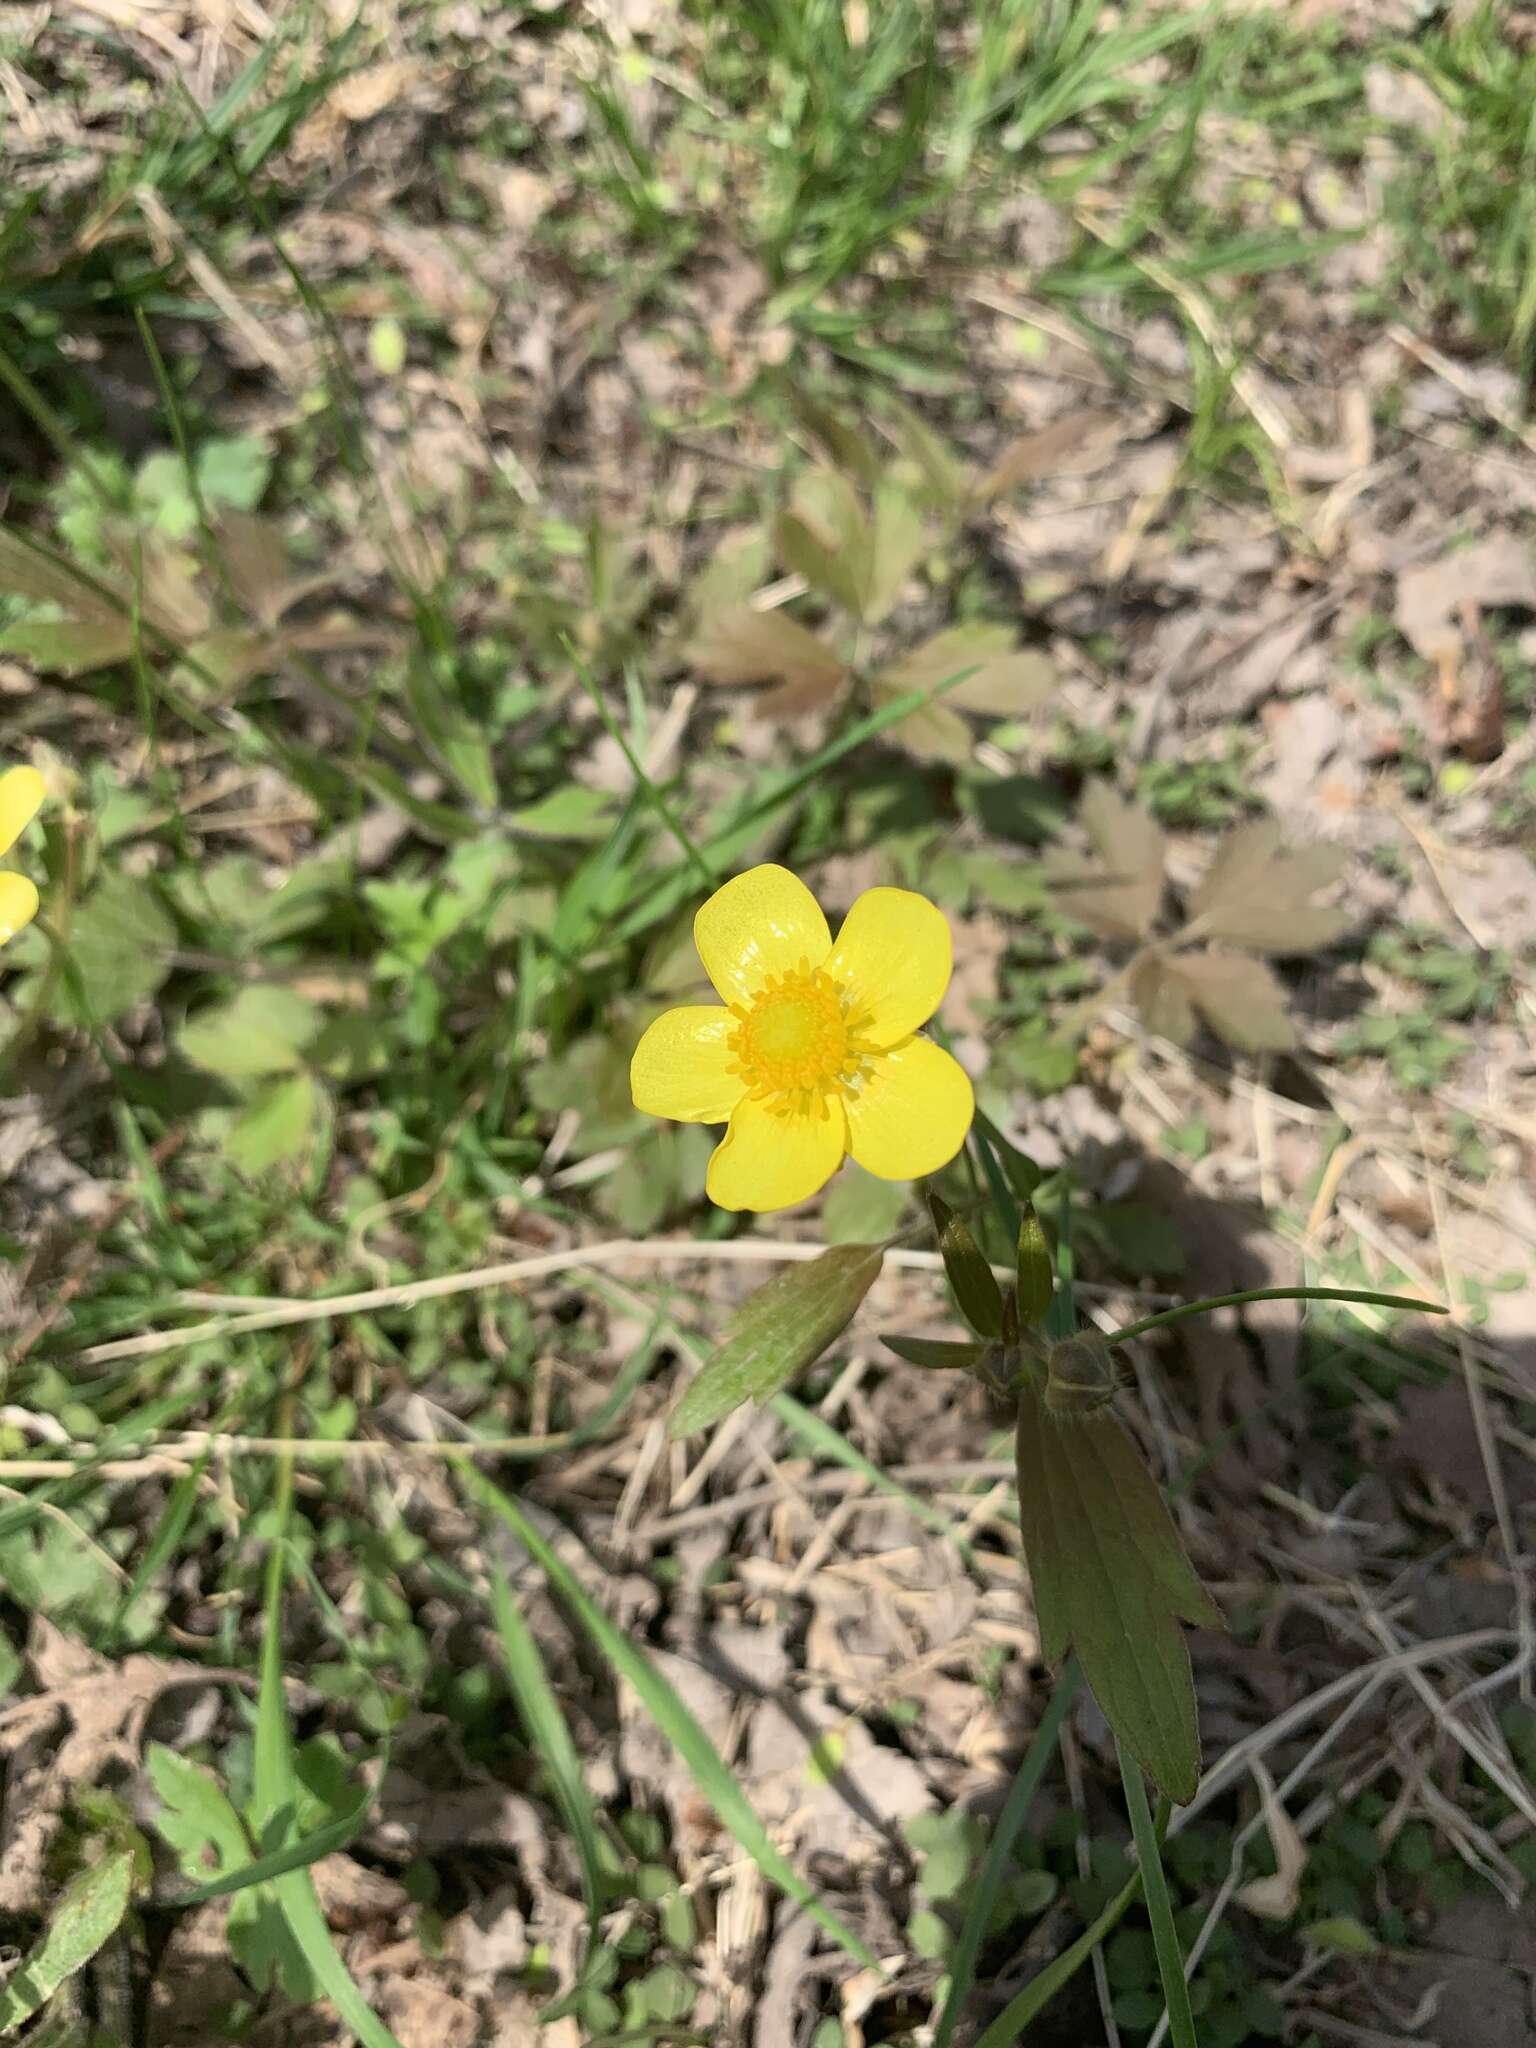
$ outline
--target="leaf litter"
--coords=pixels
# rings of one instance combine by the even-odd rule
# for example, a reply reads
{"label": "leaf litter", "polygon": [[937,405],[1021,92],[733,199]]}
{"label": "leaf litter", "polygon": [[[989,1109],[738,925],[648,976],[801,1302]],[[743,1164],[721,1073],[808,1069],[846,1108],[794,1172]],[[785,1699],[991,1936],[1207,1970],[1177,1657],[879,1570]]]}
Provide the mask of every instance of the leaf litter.
{"label": "leaf litter", "polygon": [[[833,605],[881,633],[871,690],[936,687],[948,661],[977,671],[911,721],[909,751],[926,770],[970,772],[993,720],[1021,722],[1037,755],[1059,709],[1106,733],[1158,695],[1147,765],[1184,770],[1215,730],[1242,729],[1277,816],[1219,832],[1153,813],[1130,783],[1090,782],[1080,821],[1088,851],[1060,869],[1054,900],[1119,958],[1165,929],[1172,902],[1203,922],[1199,945],[1151,954],[1130,991],[1144,1014],[1109,1017],[1085,1050],[1088,1084],[1042,1104],[1005,1089],[1012,1129],[1048,1124],[1091,1202],[1168,1207],[1186,1255],[1181,1289],[1292,1280],[1306,1254],[1440,1274],[1440,1254],[1486,1304],[1497,1347],[1472,1336],[1505,1418],[1529,1377],[1530,1215],[1520,1206],[1535,1125],[1528,1019],[1500,1025],[1430,1101],[1331,1054],[1342,1027],[1306,954],[1336,945],[1359,904],[1379,926],[1411,914],[1462,947],[1530,956],[1535,898],[1528,825],[1501,823],[1498,779],[1452,803],[1415,777],[1426,729],[1442,768],[1498,769],[1510,727],[1492,720],[1488,644],[1501,679],[1531,603],[1529,502],[1501,494],[1475,401],[1439,376],[1369,370],[1371,401],[1407,399],[1408,435],[1382,414],[1371,443],[1341,433],[1337,393],[1367,341],[1344,274],[1322,296],[1276,278],[1244,309],[1308,463],[1285,451],[1281,492],[1179,491],[1191,421],[1161,396],[1189,373],[1189,342],[1168,317],[1128,317],[1118,343],[1130,399],[1047,303],[1019,302],[989,279],[969,340],[980,407],[894,406],[852,493],[824,483],[788,495],[796,561],[757,560],[703,592],[684,653],[710,691],[752,689],[767,720],[825,712],[852,686]],[[533,1491],[602,1558],[620,1537],[633,1546],[606,1592],[648,1630],[768,1821],[833,1872],[841,1908],[899,1948],[886,1897],[908,1873],[902,1818],[996,1796],[1040,1703],[1027,1668],[1038,1647],[1006,1515],[987,1514],[986,1411],[935,1376],[877,1364],[869,1310],[847,1324],[825,1409],[859,1446],[972,1531],[980,1578],[901,1505],[861,1494],[854,1475],[808,1459],[771,1413],[719,1448],[664,1449],[665,1400],[641,1401],[635,1429],[542,1467]],[[548,240],[572,201],[566,174],[503,191],[493,225],[458,239],[475,278],[441,262],[432,218],[414,238],[345,240],[327,203],[298,210],[302,250],[328,289],[357,291],[369,266],[454,329],[496,304],[502,319],[464,340],[480,413],[465,430],[464,376],[411,357],[404,382],[375,368],[365,402],[381,447],[409,450],[430,504],[434,472],[521,480],[531,500],[600,497],[620,529],[654,516],[646,410],[689,417],[711,385],[686,336],[709,332],[729,388],[748,390],[779,344],[756,327],[765,273],[737,250],[710,247],[676,318],[599,303]],[[1353,1499],[1285,1406],[1302,1352],[1294,1315],[1255,1307],[1147,1349],[1138,1426],[1170,1475],[1195,1446],[1236,1431],[1211,1464],[1215,1489],[1177,1508],[1181,1535],[1203,1568],[1303,1588],[1322,1570],[1394,1600],[1405,1560],[1464,1602],[1465,1589],[1423,1545],[1427,1526],[1464,1571],[1483,1564],[1478,1444],[1450,1422],[1463,1391],[1360,1403],[1365,1480]],[[365,1851],[385,1873],[343,1855],[327,1900],[354,1966],[400,2040],[560,2040],[513,1975],[532,1927],[574,1968],[580,1891],[535,1778],[470,1765],[434,1727],[438,1773],[413,1771],[408,1744]],[[64,1671],[35,1623],[33,1683],[5,1729],[16,1910],[32,1913],[73,1789],[137,1765],[138,1736],[172,1665],[130,1654]],[[539,1627],[595,1782],[614,1800],[665,1809],[701,1894],[741,1912],[740,1966],[767,1964],[779,2014],[806,2023],[807,1952],[773,1975],[787,1916],[762,1904],[636,1712],[606,1700],[548,1612]],[[390,52],[326,95],[299,147],[358,179],[349,207],[422,202],[398,169],[457,113],[432,63]],[[1349,1606],[1326,1595],[1235,1666],[1197,1649],[1210,1748],[1299,1703],[1356,1650]],[[485,27],[488,66],[512,71],[530,134],[571,141],[591,117],[564,24]],[[993,577],[982,623],[957,628],[925,600],[922,542],[962,500]],[[777,463],[777,435],[749,420],[711,443],[684,566],[742,514],[729,461]],[[302,602],[269,531],[234,519],[226,536],[238,596],[268,635]],[[442,1963],[400,1928],[400,1874],[419,1853],[477,1892],[449,1918]],[[30,596],[79,636],[59,672],[122,643],[121,615],[33,569]],[[991,1001],[1013,984],[1019,913],[981,910],[987,970],[953,1020],[985,1053]],[[878,1323],[946,1331],[931,1280],[888,1268]],[[173,554],[153,556],[153,617],[201,632],[207,595],[178,575]],[[1397,1740],[1437,1758],[1442,1728],[1406,1690],[1395,1732],[1366,1719],[1360,1769]],[[119,30],[143,53],[191,58],[206,27],[176,9],[157,27],[142,10]],[[1395,128],[1441,118],[1396,65],[1371,69],[1370,101]],[[698,1289],[696,1337],[719,1331],[740,1290],[721,1266]],[[1309,171],[1260,157],[1209,176],[1289,192]],[[445,1500],[421,1489],[412,1504],[446,1553],[468,1542]],[[412,1587],[449,1664],[476,1665],[435,1595]],[[1315,763],[1336,782],[1338,846],[1319,853]],[[247,9],[206,42],[211,70],[252,46]],[[688,1542],[689,1567],[665,1592],[633,1566]],[[1344,2026],[1386,2025],[1360,1987],[1328,1994]],[[1383,970],[1363,1000],[1408,1015],[1416,990]],[[1255,1773],[1285,1878],[1298,1875],[1283,1812]],[[887,441],[924,482],[880,500]],[[2,674],[31,717],[38,681],[11,662]],[[680,55],[656,23],[637,33],[662,66]],[[1423,1191],[1429,1173],[1452,1209],[1442,1239]],[[776,568],[805,585],[754,609]],[[996,1649],[1008,1652],[992,1695],[974,1679]],[[486,591],[465,624],[495,618],[499,594]],[[204,1920],[198,1971],[220,1954]],[[1307,1789],[1335,1796],[1324,1762]]]}

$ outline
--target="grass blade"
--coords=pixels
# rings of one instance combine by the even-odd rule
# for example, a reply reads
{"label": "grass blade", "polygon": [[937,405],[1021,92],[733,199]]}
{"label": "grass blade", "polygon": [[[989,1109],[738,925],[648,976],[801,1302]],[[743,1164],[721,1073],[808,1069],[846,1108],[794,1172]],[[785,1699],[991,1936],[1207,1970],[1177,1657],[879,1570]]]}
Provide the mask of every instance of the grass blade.
{"label": "grass blade", "polygon": [[974,2048],[1012,2048],[1042,2011],[1107,1938],[1142,1889],[1142,1871],[1138,1868],[1085,1932],[1024,1987],[978,2039]]}
{"label": "grass blade", "polygon": [[305,1868],[327,1856],[344,1848],[363,1827],[374,1802],[371,1788],[364,1788],[351,1809],[297,1840],[277,1848],[163,1902],[168,1909],[184,1910]]}
{"label": "grass blade", "polygon": [[[501,1572],[493,1569],[490,1580],[492,1608],[511,1691],[530,1747],[548,1774],[553,1795],[577,1851],[588,1921],[588,1964],[596,1952],[602,1899],[599,1831],[595,1811],[572,1737],[553,1690],[538,1645]],[[551,2019],[564,2005],[564,1999],[544,2016]],[[573,1994],[580,1989],[585,1967],[578,1974]]]}
{"label": "grass blade", "polygon": [[1139,1765],[1117,1741],[1117,1753],[1141,1871],[1171,2033],[1176,2048],[1198,2048],[1183,1961],[1161,1856],[1160,1841],[1147,1801],[1145,1783]]}
{"label": "grass blade", "polygon": [[115,1644],[123,1641],[135,1605],[151,1585],[159,1571],[175,1553],[188,1527],[197,1502],[198,1490],[211,1454],[211,1447],[205,1447],[198,1454],[194,1462],[176,1481],[151,1541],[146,1548],[123,1595],[110,1629],[110,1641]]}
{"label": "grass blade", "polygon": [[949,1990],[934,2034],[933,2048],[948,2048],[973,1986],[977,1959],[1017,1840],[1038,1787],[1056,1747],[1059,1731],[1078,1689],[1081,1672],[1071,1663],[1063,1672],[1018,1771],[994,1831],[960,1930],[949,1969]]}
{"label": "grass blade", "polygon": [[[278,1467],[274,1533],[267,1568],[264,1624],[254,1746],[254,1809],[262,1839],[291,1825],[299,1794],[283,1695],[281,1656],[281,1625],[286,1531],[292,1500],[292,1464],[286,1457]],[[400,2043],[375,2015],[337,1952],[307,1865],[270,1879],[271,1893],[313,1976],[364,2048],[402,2048]]]}
{"label": "grass blade", "polygon": [[772,1842],[764,1825],[699,1722],[645,1654],[610,1619],[517,1504],[461,1459],[454,1459],[464,1485],[507,1526],[532,1555],[556,1591],[613,1668],[633,1688],[686,1765],[700,1791],[726,1827],[767,1878],[803,1907],[848,1954],[865,1967],[880,1970],[876,1956],[815,1895]]}

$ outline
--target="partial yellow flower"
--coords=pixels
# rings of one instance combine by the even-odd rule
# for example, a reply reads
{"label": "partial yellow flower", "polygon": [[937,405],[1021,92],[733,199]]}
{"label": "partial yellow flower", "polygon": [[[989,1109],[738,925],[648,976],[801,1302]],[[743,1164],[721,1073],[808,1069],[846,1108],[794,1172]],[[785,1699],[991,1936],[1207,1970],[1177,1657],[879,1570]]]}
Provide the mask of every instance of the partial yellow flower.
{"label": "partial yellow flower", "polygon": [[[18,766],[0,776],[0,857],[9,852],[38,811],[46,793],[43,777],[31,766]],[[40,904],[37,889],[30,879],[13,872],[0,871],[0,946],[32,921]]]}
{"label": "partial yellow flower", "polygon": [[646,1113],[686,1122],[728,1122],[726,1135],[710,1160],[706,1185],[712,1201],[725,1209],[775,1210],[803,1201],[822,1187],[848,1155],[882,1179],[915,1179],[938,1170],[958,1152],[975,1114],[971,1082],[953,1057],[917,1032],[938,1007],[951,975],[951,937],[944,915],[923,896],[893,888],[869,889],[853,904],[835,941],[808,887],[783,868],[769,863],[732,878],[703,905],[695,920],[695,941],[704,966],[724,1004],[678,1008],[658,1017],[641,1039],[630,1068],[633,1101]]}

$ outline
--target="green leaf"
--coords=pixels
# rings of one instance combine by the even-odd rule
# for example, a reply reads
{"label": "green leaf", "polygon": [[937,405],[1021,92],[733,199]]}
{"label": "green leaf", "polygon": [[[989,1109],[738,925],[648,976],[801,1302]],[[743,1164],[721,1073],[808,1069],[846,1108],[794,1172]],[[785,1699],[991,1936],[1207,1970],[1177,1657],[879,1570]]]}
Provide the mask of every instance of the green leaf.
{"label": "green leaf", "polygon": [[1188,1653],[1179,1621],[1218,1626],[1219,1613],[1190,1566],[1162,1497],[1117,1419],[1104,1411],[1060,1420],[1047,1409],[1041,1388],[1031,1379],[1021,1388],[1017,1442],[1020,1520],[1045,1660],[1055,1666],[1073,1648],[1108,1724],[1162,1790],[1181,1804],[1193,1797],[1200,1776],[1197,1716]]}
{"label": "green leaf", "polygon": [[[84,1025],[112,1023],[134,1004],[155,992],[169,975],[177,930],[150,883],[117,870],[108,870],[75,912],[68,929],[66,948],[74,973],[62,975],[53,1001],[56,1020]],[[78,993],[73,985],[77,975],[81,986]]]}
{"label": "green leaf", "polygon": [[875,450],[862,430],[835,407],[802,388],[792,380],[785,379],[786,394],[797,421],[820,445],[835,467],[867,488],[873,487],[879,472],[879,465]]}
{"label": "green leaf", "polygon": [[1167,1213],[1150,1203],[1129,1201],[1120,1203],[1101,1203],[1081,1211],[1078,1220],[1084,1234],[1093,1237],[1127,1270],[1136,1274],[1171,1275],[1183,1271],[1187,1259],[1175,1225]]}
{"label": "green leaf", "polygon": [[528,836],[564,840],[594,841],[607,840],[612,833],[614,801],[608,793],[570,782],[533,803],[511,813],[506,821],[511,830]]}
{"label": "green leaf", "polygon": [[252,985],[243,989],[229,1002],[201,1012],[183,1026],[177,1038],[181,1052],[190,1062],[228,1079],[246,1079],[294,1071],[302,1065],[302,1049],[314,1039],[324,1019],[318,1007],[294,991],[277,985]]}
{"label": "green leaf", "polygon": [[132,1850],[122,1850],[83,1870],[62,1892],[43,1937],[0,1989],[0,2034],[12,2034],[41,2009],[65,1981],[84,1967],[119,1927],[129,1907],[134,1859]]}
{"label": "green leaf", "polygon": [[857,492],[844,476],[829,470],[811,470],[797,478],[788,508],[780,514],[774,529],[775,544],[784,563],[814,587],[858,617],[863,614],[869,598],[872,576],[872,533]]}
{"label": "green leaf", "polygon": [[0,525],[0,593],[56,604],[63,610],[86,617],[110,618],[117,616],[115,609],[96,589],[92,575],[20,529]]}
{"label": "green leaf", "polygon": [[536,1640],[501,1571],[493,1565],[490,1570],[492,1608],[509,1684],[530,1749],[546,1775],[577,1854],[588,1918],[588,1956],[571,1994],[579,1996],[600,1952],[598,1934],[602,1905],[603,1852],[595,1808],[569,1728],[559,1706]]}
{"label": "green leaf", "polygon": [[896,1232],[908,1202],[908,1191],[903,1184],[876,1177],[849,1160],[825,1198],[822,1209],[823,1230],[830,1244],[879,1242]]}
{"label": "green leaf", "polygon": [[892,416],[891,436],[902,456],[916,467],[924,480],[926,501],[933,510],[951,514],[968,495],[968,477],[964,463],[949,444],[916,411],[890,393],[884,394],[884,406]]}
{"label": "green leaf", "polygon": [[224,1151],[237,1170],[253,1178],[303,1153],[313,1135],[319,1103],[319,1090],[311,1074],[301,1072],[284,1077],[263,1092],[232,1122],[224,1137]]}
{"label": "green leaf", "polygon": [[684,610],[695,626],[721,612],[745,607],[752,593],[766,580],[769,569],[769,554],[766,535],[758,528],[732,534],[718,547],[706,567],[688,588]]}
{"label": "green leaf", "polygon": [[1008,1185],[1021,1205],[1028,1205],[1045,1177],[1043,1171],[1029,1155],[1007,1138],[984,1112],[978,1111],[975,1122],[976,1129],[996,1158]]}
{"label": "green leaf", "polygon": [[365,1825],[372,1810],[373,1795],[366,1785],[339,1814],[308,1832],[264,1854],[224,1870],[195,1887],[163,1902],[169,1909],[184,1910],[217,1898],[250,1891],[292,1871],[304,1869],[347,1846]]}
{"label": "green leaf", "polygon": [[1176,970],[1188,999],[1222,1040],[1241,1051],[1289,1051],[1296,1045],[1296,1033],[1286,1011],[1284,988],[1264,962],[1239,953],[1211,951],[1179,957]]}
{"label": "green leaf", "polygon": [[456,698],[450,665],[421,652],[406,665],[405,695],[419,736],[474,806],[483,811],[493,808],[497,794],[496,774],[490,751],[479,722],[470,716]]}
{"label": "green leaf", "polygon": [[1304,1937],[1315,1945],[1342,1955],[1364,1957],[1376,1953],[1380,1945],[1376,1937],[1359,1919],[1349,1915],[1338,1915],[1315,1922],[1303,1930]]}
{"label": "green leaf", "polygon": [[[942,762],[956,767],[969,762],[973,749],[973,736],[964,719],[948,705],[935,701],[923,705],[892,725],[889,738],[915,759],[922,762]],[[882,707],[900,701],[905,692],[889,688],[880,680],[872,684],[870,690],[872,701]]]}
{"label": "green leaf", "polygon": [[812,1916],[829,1935],[865,1968],[880,1969],[870,1950],[816,1897],[776,1846],[730,1770],[685,1702],[629,1634],[619,1628],[589,1595],[578,1578],[517,1504],[463,1460],[455,1459],[463,1484],[503,1521],[543,1570],[551,1585],[613,1669],[633,1689],[715,1813],[763,1874]]}
{"label": "green leaf", "polygon": [[[304,1795],[296,1773],[284,1701],[281,1648],[284,1553],[291,1500],[291,1469],[283,1468],[267,1567],[253,1762],[253,1818],[263,1842],[282,1849]],[[301,1866],[272,1879],[266,1897],[274,1901],[287,1933],[313,1980],[335,2006],[343,2021],[364,2048],[401,2048],[400,2042],[378,2019],[351,1976],[331,1937],[309,1869]]]}
{"label": "green leaf", "polygon": [[197,478],[204,498],[211,507],[228,507],[241,512],[253,512],[265,493],[273,465],[271,451],[252,435],[210,439],[202,444],[196,458]]}
{"label": "green leaf", "polygon": [[1039,707],[1055,683],[1055,668],[1046,655],[1016,647],[1014,629],[1002,624],[976,622],[947,628],[912,649],[880,674],[879,682],[892,690],[933,687],[955,677],[964,677],[945,693],[946,702],[957,709],[1014,718]]}
{"label": "green leaf", "polygon": [[1021,1320],[1025,1328],[1035,1327],[1043,1321],[1050,1308],[1054,1292],[1054,1272],[1049,1247],[1041,1221],[1032,1208],[1027,1208],[1022,1215],[1018,1244],[1018,1303]]}
{"label": "green leaf", "polygon": [[1003,1300],[1000,1288],[968,1225],[951,1211],[942,1198],[930,1190],[928,1199],[946,1272],[963,1318],[980,1337],[995,1342],[1002,1338],[1004,1329]]}
{"label": "green leaf", "polygon": [[18,655],[42,671],[75,677],[127,660],[133,645],[131,622],[126,618],[97,619],[73,617],[58,621],[23,620],[0,630],[0,654]]}
{"label": "green leaf", "polygon": [[865,623],[879,623],[897,602],[908,579],[927,547],[928,533],[915,493],[921,488],[920,474],[903,475],[903,465],[897,464],[887,470],[876,489],[869,555],[868,588],[865,606]]}
{"label": "green leaf", "polygon": [[763,1401],[813,1363],[847,1327],[883,1266],[883,1246],[860,1244],[833,1247],[811,1262],[787,1268],[750,1296],[728,1323],[722,1342],[677,1404],[668,1424],[668,1435],[677,1439],[712,1425],[749,1399]]}
{"label": "green leaf", "polygon": [[241,1817],[210,1773],[162,1744],[151,1744],[146,1754],[147,1773],[162,1804],[154,1816],[154,1827],[175,1854],[185,1877],[200,1881],[229,1874],[252,1862],[253,1852]]}
{"label": "green leaf", "polygon": [[900,1358],[921,1368],[931,1370],[970,1370],[980,1364],[994,1347],[984,1344],[921,1339],[894,1334],[882,1334],[881,1341]]}

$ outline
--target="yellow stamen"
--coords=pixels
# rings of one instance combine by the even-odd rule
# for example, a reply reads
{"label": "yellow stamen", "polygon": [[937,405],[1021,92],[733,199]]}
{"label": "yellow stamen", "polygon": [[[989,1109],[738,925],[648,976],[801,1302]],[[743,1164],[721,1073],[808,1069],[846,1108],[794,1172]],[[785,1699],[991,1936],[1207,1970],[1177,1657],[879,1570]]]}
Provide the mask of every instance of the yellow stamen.
{"label": "yellow stamen", "polygon": [[802,961],[799,968],[767,981],[749,1006],[732,1006],[739,1023],[727,1042],[747,1094],[768,1103],[776,1114],[829,1115],[829,1098],[855,1093],[872,1047],[859,1034],[865,1018],[850,1014],[847,995],[831,977]]}

